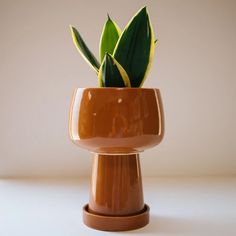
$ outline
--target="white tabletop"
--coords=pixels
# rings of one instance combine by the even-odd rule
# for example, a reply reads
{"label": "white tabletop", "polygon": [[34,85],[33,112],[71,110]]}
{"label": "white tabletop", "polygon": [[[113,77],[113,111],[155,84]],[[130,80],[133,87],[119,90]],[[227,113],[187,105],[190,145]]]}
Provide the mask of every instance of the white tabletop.
{"label": "white tabletop", "polygon": [[116,233],[97,231],[86,227],[82,222],[81,209],[88,199],[88,180],[84,179],[6,179],[0,180],[0,236],[73,236],[120,235],[178,235],[182,235],[231,236],[236,236],[236,177],[232,178],[149,178],[144,180],[144,186],[145,202],[151,207],[151,216],[150,225],[138,230],[120,233]]}

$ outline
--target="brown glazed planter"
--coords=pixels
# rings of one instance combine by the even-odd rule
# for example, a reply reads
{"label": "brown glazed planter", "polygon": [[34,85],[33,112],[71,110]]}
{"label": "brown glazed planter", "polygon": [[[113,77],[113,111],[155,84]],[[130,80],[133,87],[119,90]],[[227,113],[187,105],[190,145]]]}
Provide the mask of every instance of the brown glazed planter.
{"label": "brown glazed planter", "polygon": [[145,226],[149,221],[149,208],[144,202],[143,195],[141,171],[139,157],[139,153],[160,143],[164,134],[164,123],[163,108],[159,89],[135,88],[79,88],[74,91],[71,104],[69,120],[69,131],[71,140],[77,145],[94,153],[95,153],[93,164],[91,182],[89,204],[85,205],[83,209],[83,217],[84,223],[88,226],[99,230],[110,231],[120,231],[136,229]]}

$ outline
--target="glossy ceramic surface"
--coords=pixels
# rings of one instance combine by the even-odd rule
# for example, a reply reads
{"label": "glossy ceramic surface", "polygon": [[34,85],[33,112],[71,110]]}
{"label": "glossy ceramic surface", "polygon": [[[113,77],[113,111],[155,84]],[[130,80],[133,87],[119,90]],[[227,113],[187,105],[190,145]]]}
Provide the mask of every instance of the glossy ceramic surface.
{"label": "glossy ceramic surface", "polygon": [[74,91],[70,110],[69,123],[69,131],[71,140],[77,145],[88,150],[96,153],[93,162],[89,204],[86,204],[83,209],[83,217],[84,223],[90,227],[101,230],[116,231],[130,230],[145,226],[149,221],[149,207],[144,203],[143,196],[142,181],[139,157],[137,153],[154,146],[160,143],[164,134],[164,120],[162,103],[159,89],[129,88],[79,88]]}
{"label": "glossy ceramic surface", "polygon": [[164,125],[163,108],[159,89],[133,88],[79,88],[74,91],[71,104],[69,120],[69,131],[71,140],[79,146],[95,153],[114,154],[121,154],[136,153],[155,146],[161,142],[164,134]]}
{"label": "glossy ceramic surface", "polygon": [[105,231],[125,231],[137,229],[143,227],[149,223],[149,210],[150,212],[149,206],[145,204],[144,207],[143,211],[137,214],[121,216],[109,216],[91,213],[89,210],[87,203],[83,208],[83,220],[86,225],[92,228]]}
{"label": "glossy ceramic surface", "polygon": [[91,212],[99,212],[99,214],[104,215],[120,216],[136,214],[142,211],[144,207],[141,172],[140,167],[139,156],[138,154],[124,155],[101,155],[99,154],[94,157],[92,173],[90,193],[89,210]]}

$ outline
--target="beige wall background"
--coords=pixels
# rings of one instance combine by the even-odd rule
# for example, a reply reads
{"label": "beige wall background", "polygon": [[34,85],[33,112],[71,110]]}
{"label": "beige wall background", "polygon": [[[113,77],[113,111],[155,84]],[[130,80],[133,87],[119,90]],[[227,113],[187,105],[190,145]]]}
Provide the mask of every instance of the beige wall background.
{"label": "beige wall background", "polygon": [[168,0],[130,1],[124,0],[114,1],[102,0],[98,1],[66,0],[0,0],[0,139],[0,176],[87,176],[90,172],[92,158],[90,153],[76,147],[69,141],[67,129],[68,110],[73,89],[77,87],[97,87],[96,75],[81,58],[73,46],[68,25],[73,24],[78,28],[91,49],[97,56],[100,34],[108,12],[115,21],[123,28],[135,12],[143,5],[147,5],[159,43],[150,73],[143,87],[157,87],[161,89],[165,109],[166,129],[165,139],[161,145],[142,154],[142,165],[143,175],[171,176],[180,175],[236,175],[236,102],[236,59],[235,55],[236,31],[236,1],[224,0]]}

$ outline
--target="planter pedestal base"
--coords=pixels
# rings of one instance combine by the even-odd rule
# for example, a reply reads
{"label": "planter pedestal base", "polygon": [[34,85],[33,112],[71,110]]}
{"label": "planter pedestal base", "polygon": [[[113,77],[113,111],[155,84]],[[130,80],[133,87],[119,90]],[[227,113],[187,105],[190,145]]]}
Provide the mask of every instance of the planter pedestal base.
{"label": "planter pedestal base", "polygon": [[134,215],[126,216],[110,216],[100,215],[95,213],[89,212],[89,208],[87,203],[83,208],[83,218],[84,224],[85,224],[89,227],[99,230],[106,231],[125,231],[137,229],[143,227],[149,223],[149,206],[145,204],[143,211]]}
{"label": "planter pedestal base", "polygon": [[84,223],[88,226],[99,230],[110,231],[122,231],[136,229],[145,226],[149,221],[149,207],[144,204],[143,195],[141,171],[140,165],[139,154],[122,154],[124,155],[117,154],[113,155],[101,154],[95,154],[93,161],[93,164],[91,180],[89,204],[84,206],[83,211],[83,215]]}

